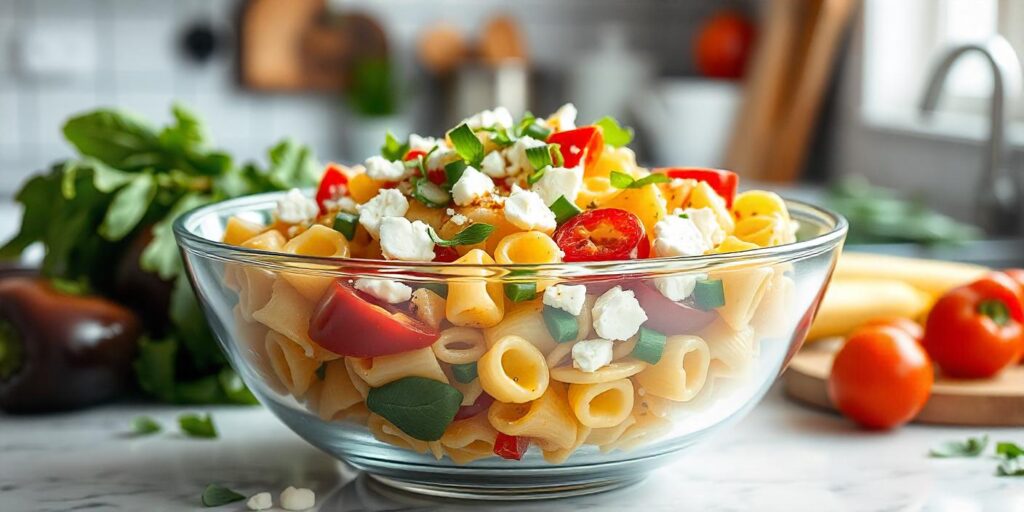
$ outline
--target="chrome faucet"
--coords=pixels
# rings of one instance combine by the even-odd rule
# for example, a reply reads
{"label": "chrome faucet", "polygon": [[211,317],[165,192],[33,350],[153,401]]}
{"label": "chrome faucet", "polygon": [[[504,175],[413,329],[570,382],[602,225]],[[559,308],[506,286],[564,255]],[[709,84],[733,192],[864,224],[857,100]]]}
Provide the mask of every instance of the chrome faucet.
{"label": "chrome faucet", "polygon": [[983,43],[958,46],[949,50],[942,58],[932,74],[920,105],[921,113],[927,115],[934,111],[950,70],[961,57],[969,53],[978,53],[984,57],[992,72],[992,91],[990,101],[989,134],[976,193],[977,223],[990,235],[1016,235],[1021,233],[1022,216],[1024,212],[1021,201],[1024,190],[1021,185],[1020,174],[1011,171],[1008,165],[1009,160],[1006,149],[1007,90],[1020,89],[1024,80],[1019,59],[1009,42],[1001,36],[997,35]]}

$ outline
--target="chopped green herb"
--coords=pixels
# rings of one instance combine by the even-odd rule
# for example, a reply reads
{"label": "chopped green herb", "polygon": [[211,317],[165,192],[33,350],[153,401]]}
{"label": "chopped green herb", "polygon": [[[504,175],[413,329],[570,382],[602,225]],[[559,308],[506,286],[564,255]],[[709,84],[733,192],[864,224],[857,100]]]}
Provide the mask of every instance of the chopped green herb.
{"label": "chopped green herb", "polygon": [[725,305],[724,290],[722,279],[716,279],[714,280],[701,280],[696,283],[692,294],[696,307],[704,311],[708,311]]}
{"label": "chopped green herb", "polygon": [[667,338],[666,335],[652,329],[641,327],[639,331],[636,344],[632,350],[631,355],[638,359],[653,365],[658,363],[662,357]]}
{"label": "chopped green herb", "polygon": [[1018,458],[1004,459],[999,465],[997,469],[997,475],[1003,477],[1019,477],[1024,476],[1024,458]]}
{"label": "chopped green herb", "polygon": [[144,436],[160,432],[162,429],[161,425],[151,417],[147,416],[136,416],[131,422],[131,430],[133,435],[138,436]]}
{"label": "chopped green herb", "polygon": [[611,185],[616,188],[623,189],[637,189],[652,184],[669,182],[670,178],[666,175],[661,173],[652,173],[645,177],[638,180],[627,174],[617,171],[611,171],[609,179]]}
{"label": "chopped green herb", "polygon": [[316,377],[321,381],[325,380],[326,376],[327,363],[325,362],[319,366],[315,372]]}
{"label": "chopped green herb", "polygon": [[452,421],[463,399],[463,394],[450,385],[424,377],[413,376],[403,378],[380,387],[371,388],[366,399],[366,405],[369,410],[385,418],[409,436],[422,441],[436,441],[442,436],[446,428]]}
{"label": "chopped green herb", "polygon": [[461,177],[468,165],[463,160],[456,160],[445,165],[444,169],[446,176],[446,181],[445,186],[449,191]]}
{"label": "chopped green herb", "polygon": [[577,320],[572,314],[560,309],[545,305],[542,313],[546,327],[554,340],[559,343],[562,343],[574,340],[579,335],[579,326]]}
{"label": "chopped green herb", "polygon": [[209,484],[202,493],[201,502],[204,507],[217,507],[239,501],[244,500],[245,496],[225,487],[214,484]]}
{"label": "chopped green herb", "polygon": [[1024,457],[1024,448],[1014,443],[1005,441],[997,443],[996,450],[997,455],[1010,459],[1021,457]]}
{"label": "chopped green herb", "polygon": [[560,225],[579,214],[582,210],[578,208],[575,204],[571,202],[564,196],[561,196],[553,203],[549,207],[555,215],[558,225]]}
{"label": "chopped green herb", "polygon": [[554,143],[549,145],[552,157],[553,165],[555,167],[562,167],[564,164],[564,157],[561,151],[561,145],[557,143]]}
{"label": "chopped green herb", "polygon": [[544,175],[546,171],[549,167],[543,167],[536,171],[537,172],[532,173],[527,176],[527,180],[528,184],[532,185],[538,182]]}
{"label": "chopped green herb", "polygon": [[528,136],[537,140],[546,141],[551,134],[552,130],[542,125],[534,119],[533,121],[524,127],[521,132],[522,136]]}
{"label": "chopped green herb", "polygon": [[485,241],[496,228],[492,225],[484,223],[477,223],[467,227],[455,235],[449,240],[445,240],[439,237],[433,229],[429,230],[430,235],[436,245],[447,247],[463,245],[473,245]]}
{"label": "chopped green herb", "polygon": [[456,381],[465,384],[474,381],[478,376],[477,362],[470,362],[472,363],[460,364],[455,364],[451,366],[453,375]]}
{"label": "chopped green herb", "polygon": [[189,437],[204,438],[215,438],[219,436],[210,414],[201,415],[193,413],[186,413],[179,416],[179,424],[181,431]]}
{"label": "chopped green herb", "polygon": [[482,129],[491,133],[491,141],[499,146],[504,147],[510,146],[515,142],[516,138],[507,128],[497,126],[493,127]]}
{"label": "chopped green herb", "polygon": [[456,152],[467,164],[475,166],[479,164],[484,156],[484,146],[465,122],[448,133],[450,139]]}
{"label": "chopped green herb", "polygon": [[627,127],[623,127],[613,118],[609,116],[605,116],[593,124],[598,126],[602,129],[602,133],[605,143],[614,147],[619,147],[627,145],[633,140],[634,134],[634,129]]}
{"label": "chopped green herb", "polygon": [[689,219],[689,215],[686,213],[682,213],[677,216],[680,218],[685,219]]}
{"label": "chopped green herb", "polygon": [[358,225],[359,215],[357,214],[345,212],[339,212],[336,216],[333,225],[333,229],[343,234],[346,239],[350,241],[354,239],[357,226]]}
{"label": "chopped green herb", "polygon": [[533,169],[538,171],[553,164],[550,147],[548,145],[526,148],[526,156]]}
{"label": "chopped green herb", "polygon": [[381,149],[381,156],[389,161],[402,160],[409,149],[409,144],[399,142],[392,132],[388,131],[385,137],[385,142]]}
{"label": "chopped green herb", "polygon": [[513,302],[522,302],[534,299],[536,297],[537,293],[536,283],[504,283],[504,294]]}
{"label": "chopped green herb", "polygon": [[446,298],[448,293],[448,288],[446,284],[442,283],[427,283],[422,285],[419,287],[427,289],[431,291],[441,297]]}
{"label": "chopped green herb", "polygon": [[929,456],[936,458],[977,457],[981,455],[990,442],[987,434],[980,437],[970,437],[963,441],[948,441],[932,448],[929,452]]}
{"label": "chopped green herb", "polygon": [[432,208],[442,208],[447,206],[451,198],[447,191],[442,188],[425,177],[417,177],[413,182],[413,197],[418,200],[426,206]]}

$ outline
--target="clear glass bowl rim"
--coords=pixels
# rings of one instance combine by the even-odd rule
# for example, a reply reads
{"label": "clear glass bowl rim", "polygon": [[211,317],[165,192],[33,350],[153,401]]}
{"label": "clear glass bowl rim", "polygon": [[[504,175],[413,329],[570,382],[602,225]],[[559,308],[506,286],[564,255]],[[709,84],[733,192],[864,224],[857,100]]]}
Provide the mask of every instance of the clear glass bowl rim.
{"label": "clear glass bowl rim", "polygon": [[225,262],[256,266],[269,270],[343,276],[378,274],[407,278],[413,281],[428,281],[445,280],[460,276],[485,277],[516,275],[526,279],[524,272],[529,271],[528,281],[542,277],[584,277],[607,276],[611,278],[644,277],[681,272],[697,272],[772,265],[814,256],[832,250],[844,240],[848,227],[847,220],[836,212],[801,201],[785,199],[791,217],[802,224],[807,223],[828,229],[824,233],[794,243],[723,254],[616,261],[533,264],[464,264],[398,261],[306,256],[244,248],[205,238],[197,233],[198,220],[212,214],[265,210],[274,205],[277,198],[283,195],[283,191],[250,195],[200,206],[184,213],[174,220],[173,229],[179,247],[196,255]]}

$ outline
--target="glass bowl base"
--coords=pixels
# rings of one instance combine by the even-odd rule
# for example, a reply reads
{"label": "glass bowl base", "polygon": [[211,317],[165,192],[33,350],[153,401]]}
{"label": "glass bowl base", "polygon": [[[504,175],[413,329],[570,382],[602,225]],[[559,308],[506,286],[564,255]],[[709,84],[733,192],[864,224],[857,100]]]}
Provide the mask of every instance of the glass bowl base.
{"label": "glass bowl base", "polygon": [[451,482],[409,480],[388,477],[375,474],[364,468],[359,468],[366,470],[369,477],[374,481],[389,488],[409,493],[438,497],[458,499],[498,501],[513,501],[536,500],[581,496],[614,490],[633,485],[643,480],[646,475],[592,481],[573,484],[533,484],[517,485],[506,482],[499,485],[469,485]]}

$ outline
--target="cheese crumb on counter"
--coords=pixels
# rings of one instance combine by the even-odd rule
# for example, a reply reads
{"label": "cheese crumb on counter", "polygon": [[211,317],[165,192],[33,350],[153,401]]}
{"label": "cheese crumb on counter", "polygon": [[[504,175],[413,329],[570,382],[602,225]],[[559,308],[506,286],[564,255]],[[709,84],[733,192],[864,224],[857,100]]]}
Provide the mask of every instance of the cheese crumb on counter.
{"label": "cheese crumb on counter", "polygon": [[303,488],[297,488],[290,486],[281,492],[280,499],[281,507],[290,511],[296,511],[307,510],[315,506],[315,495],[312,490]]}
{"label": "cheese crumb on counter", "polygon": [[260,511],[269,509],[273,507],[272,495],[268,492],[260,492],[252,496],[247,500],[246,505],[249,510]]}

